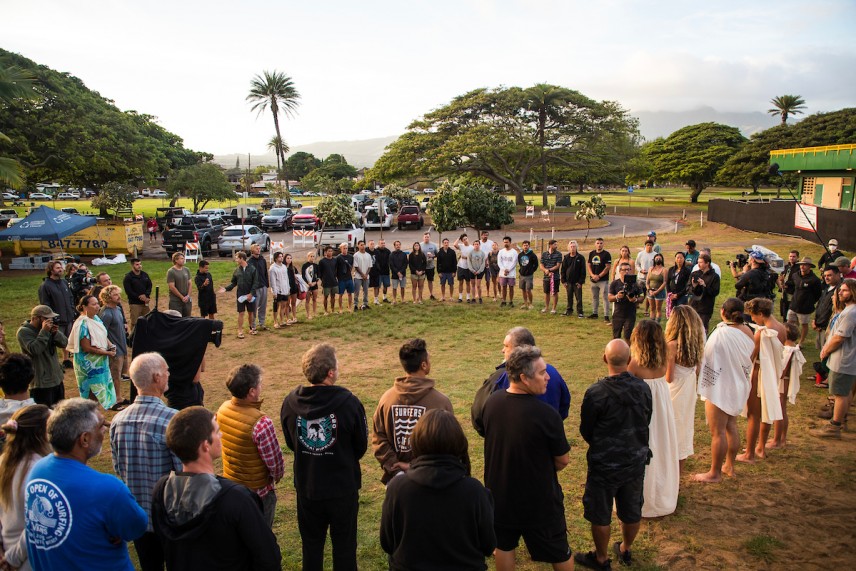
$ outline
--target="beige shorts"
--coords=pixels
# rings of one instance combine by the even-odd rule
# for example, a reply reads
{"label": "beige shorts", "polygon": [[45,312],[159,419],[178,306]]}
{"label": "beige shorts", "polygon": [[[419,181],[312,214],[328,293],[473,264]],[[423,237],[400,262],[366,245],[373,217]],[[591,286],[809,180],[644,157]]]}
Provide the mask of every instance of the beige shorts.
{"label": "beige shorts", "polygon": [[792,322],[797,322],[801,325],[810,325],[812,318],[812,314],[803,314],[797,313],[789,309],[787,315],[787,321]]}

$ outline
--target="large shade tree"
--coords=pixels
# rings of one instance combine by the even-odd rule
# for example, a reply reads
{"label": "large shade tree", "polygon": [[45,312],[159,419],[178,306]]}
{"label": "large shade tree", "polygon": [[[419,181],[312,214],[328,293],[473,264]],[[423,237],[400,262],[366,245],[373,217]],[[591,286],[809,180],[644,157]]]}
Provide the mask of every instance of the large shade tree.
{"label": "large shade tree", "polygon": [[[252,103],[251,109],[259,114],[269,109],[274,120],[277,161],[278,165],[285,165],[285,153],[279,121],[280,111],[287,117],[293,115],[299,103],[300,95],[295,87],[291,77],[282,72],[265,70],[261,75],[257,75],[252,79],[249,93],[245,99]],[[288,173],[282,173],[286,181],[286,188],[288,191]]]}
{"label": "large shade tree", "polygon": [[667,137],[655,140],[645,147],[644,152],[651,164],[652,180],[678,182],[689,185],[692,189],[690,202],[697,202],[702,191],[713,182],[718,171],[731,156],[747,141],[737,128],[721,124],[709,122],[688,126],[678,130]]}
{"label": "large shade tree", "polygon": [[168,192],[173,200],[171,204],[175,203],[180,196],[191,198],[193,204],[192,209],[195,213],[204,208],[211,201],[223,201],[234,197],[234,188],[228,181],[223,171],[219,166],[212,163],[205,163],[191,166],[180,170],[171,177],[168,186]]}
{"label": "large shade tree", "polygon": [[789,116],[793,114],[802,114],[806,106],[803,98],[798,95],[784,95],[775,97],[771,101],[773,108],[768,110],[769,115],[780,116],[782,125],[786,124]]}
{"label": "large shade tree", "polygon": [[544,177],[544,165],[561,165],[568,168],[579,168],[586,164],[611,161],[615,159],[604,140],[621,141],[638,136],[637,121],[616,103],[607,101],[597,102],[576,91],[540,84],[530,90],[517,87],[475,90],[455,98],[447,105],[428,113],[411,124],[406,133],[390,145],[371,170],[369,177],[387,182],[398,180],[409,182],[430,181],[445,177],[453,177],[473,183],[491,183],[506,186],[514,192],[519,205],[524,204],[524,187],[538,180],[536,167],[541,167],[541,182]]}
{"label": "large shade tree", "polygon": [[[34,99],[37,93],[33,90],[35,77],[32,73],[8,62],[5,57],[0,62],[0,111],[5,111],[6,104],[18,99]],[[23,174],[20,163],[12,157],[0,157],[0,183],[17,188],[23,183]],[[8,143],[12,140],[0,131],[0,143]]]}

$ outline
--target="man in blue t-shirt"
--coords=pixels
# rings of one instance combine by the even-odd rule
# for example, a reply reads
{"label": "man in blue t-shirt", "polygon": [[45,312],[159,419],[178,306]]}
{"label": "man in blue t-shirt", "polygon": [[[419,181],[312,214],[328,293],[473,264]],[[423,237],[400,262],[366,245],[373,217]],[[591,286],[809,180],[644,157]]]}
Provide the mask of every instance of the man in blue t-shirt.
{"label": "man in blue t-shirt", "polygon": [[114,476],[101,473],[86,466],[87,461],[101,452],[104,436],[105,420],[96,402],[77,398],[60,401],[47,422],[48,439],[55,452],[38,461],[27,478],[25,493],[25,520],[28,556],[33,568],[46,571],[95,570],[116,571],[133,570],[126,543],[145,534],[148,520],[146,513],[137,503],[127,486]]}

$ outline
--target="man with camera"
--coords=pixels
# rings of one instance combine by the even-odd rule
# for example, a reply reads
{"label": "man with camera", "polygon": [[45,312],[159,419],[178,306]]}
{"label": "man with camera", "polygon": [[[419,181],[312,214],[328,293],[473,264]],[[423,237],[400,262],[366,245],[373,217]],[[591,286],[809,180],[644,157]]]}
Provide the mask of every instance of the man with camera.
{"label": "man with camera", "polygon": [[632,331],[635,326],[637,305],[643,298],[643,292],[636,283],[636,276],[631,274],[631,263],[624,262],[619,267],[620,278],[613,281],[609,286],[608,301],[614,303],[612,319],[613,339],[619,338],[623,335],[626,341],[629,342]]}
{"label": "man with camera", "polygon": [[692,295],[690,301],[690,305],[699,315],[707,332],[709,328],[709,322],[714,311],[715,301],[720,291],[720,278],[713,269],[710,254],[702,253],[698,260],[698,269],[691,274],[690,290]]}
{"label": "man with camera", "polygon": [[51,407],[65,398],[63,380],[64,374],[62,365],[57,356],[57,347],[65,349],[68,339],[57,323],[58,315],[47,305],[38,305],[32,309],[30,320],[23,323],[16,335],[22,351],[32,359],[35,373],[30,391],[30,395],[36,403]]}
{"label": "man with camera", "polygon": [[737,291],[736,297],[745,302],[760,297],[767,298],[771,298],[770,283],[765,259],[763,254],[759,251],[753,250],[748,257],[748,261],[742,269],[743,273],[739,272],[740,268],[736,260],[727,262],[733,277],[738,278],[735,287]]}

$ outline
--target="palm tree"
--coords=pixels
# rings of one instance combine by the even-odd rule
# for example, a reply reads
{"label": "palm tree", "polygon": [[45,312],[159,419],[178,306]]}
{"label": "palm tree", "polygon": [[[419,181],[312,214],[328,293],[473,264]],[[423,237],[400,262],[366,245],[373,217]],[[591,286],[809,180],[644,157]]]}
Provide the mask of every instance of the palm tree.
{"label": "palm tree", "polygon": [[541,150],[542,198],[544,208],[548,207],[547,185],[546,130],[553,127],[554,120],[559,114],[559,109],[569,101],[571,94],[570,90],[547,84],[538,84],[525,91],[526,100],[525,105],[528,110],[537,114],[537,128],[538,144]]}
{"label": "palm tree", "polygon": [[277,168],[278,178],[284,164],[281,160],[281,155],[284,159],[284,154],[290,151],[290,147],[278,136],[274,136],[268,143],[268,149],[275,151],[277,162]]}
{"label": "palm tree", "polygon": [[767,112],[774,116],[781,115],[781,124],[785,125],[790,114],[802,114],[805,107],[805,102],[800,95],[785,95],[772,98],[771,103],[775,106]]}
{"label": "palm tree", "polygon": [[[263,71],[262,75],[256,75],[251,82],[251,88],[246,100],[253,103],[251,110],[256,111],[260,114],[269,108],[273,116],[277,139],[282,143],[282,138],[279,123],[279,114],[281,110],[286,116],[292,116],[299,103],[300,96],[293,83],[292,79],[284,73],[277,71]],[[284,169],[285,159],[282,145],[277,145],[276,151],[278,156],[278,162]],[[288,190],[288,175],[284,173],[286,181],[286,189]]]}
{"label": "palm tree", "polygon": [[[0,102],[9,102],[15,99],[30,99],[35,98],[37,94],[34,90],[35,76],[29,72],[16,66],[0,61]],[[23,177],[20,164],[14,159],[6,157],[0,157],[0,182],[16,188],[22,184]],[[0,132],[0,141],[11,142],[7,136]]]}

